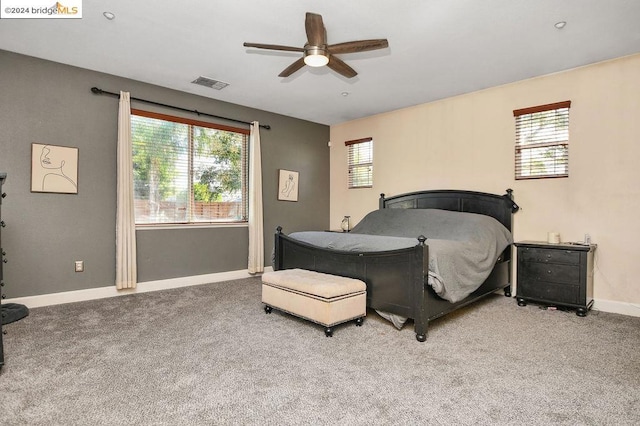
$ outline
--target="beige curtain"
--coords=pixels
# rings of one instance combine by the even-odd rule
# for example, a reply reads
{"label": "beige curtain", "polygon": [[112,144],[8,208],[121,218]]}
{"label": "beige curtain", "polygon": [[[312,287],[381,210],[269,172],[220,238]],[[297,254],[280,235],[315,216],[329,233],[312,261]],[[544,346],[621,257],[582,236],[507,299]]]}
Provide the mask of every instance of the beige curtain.
{"label": "beige curtain", "polygon": [[249,142],[249,151],[250,155],[249,162],[249,243],[248,272],[252,274],[261,273],[264,271],[264,248],[263,215],[261,165],[261,155],[259,127],[258,121],[251,123],[251,130]]}
{"label": "beige curtain", "polygon": [[133,176],[130,105],[130,93],[120,91],[118,126],[117,157],[117,207],[116,230],[116,289],[130,289],[136,287],[137,279],[136,241],[133,193]]}

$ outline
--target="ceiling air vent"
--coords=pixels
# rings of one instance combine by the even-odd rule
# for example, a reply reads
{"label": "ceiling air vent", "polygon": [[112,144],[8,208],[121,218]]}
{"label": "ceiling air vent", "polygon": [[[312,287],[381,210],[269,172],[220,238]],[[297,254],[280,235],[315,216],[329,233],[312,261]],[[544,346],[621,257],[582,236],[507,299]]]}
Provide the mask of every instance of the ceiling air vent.
{"label": "ceiling air vent", "polygon": [[211,88],[218,90],[220,90],[224,88],[230,84],[228,83],[227,83],[206,77],[201,76],[191,82],[192,83]]}

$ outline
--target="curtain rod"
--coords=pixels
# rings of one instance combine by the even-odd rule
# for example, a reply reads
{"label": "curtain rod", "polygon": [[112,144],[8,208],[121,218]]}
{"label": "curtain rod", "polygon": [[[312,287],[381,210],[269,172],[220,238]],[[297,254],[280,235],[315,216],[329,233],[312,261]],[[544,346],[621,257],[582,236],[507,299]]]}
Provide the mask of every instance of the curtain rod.
{"label": "curtain rod", "polygon": [[[196,110],[191,110],[184,108],[138,98],[130,97],[131,100],[150,104],[169,108],[186,112],[198,114],[196,115],[201,116],[205,116],[244,124],[251,125],[252,123],[244,121],[229,118],[206,113],[201,112]],[[91,92],[98,95],[109,95],[114,96],[119,98],[121,96],[117,93],[105,91],[96,87],[92,87]],[[270,125],[262,125],[262,123],[259,127],[269,130],[271,129]]]}

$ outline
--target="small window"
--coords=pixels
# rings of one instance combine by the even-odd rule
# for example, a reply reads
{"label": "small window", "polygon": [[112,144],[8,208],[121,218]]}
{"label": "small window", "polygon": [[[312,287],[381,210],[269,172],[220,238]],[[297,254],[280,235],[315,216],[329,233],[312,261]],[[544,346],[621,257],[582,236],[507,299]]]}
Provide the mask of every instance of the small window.
{"label": "small window", "polygon": [[136,225],[246,222],[248,202],[248,130],[241,129],[132,109],[131,128],[133,151],[134,197]]}
{"label": "small window", "polygon": [[373,142],[371,137],[350,141],[346,141],[345,144],[348,148],[348,188],[371,188],[373,183]]}
{"label": "small window", "polygon": [[515,176],[516,180],[525,179],[563,177],[569,177],[569,115],[570,101],[555,103],[522,109],[513,111],[516,122],[515,167]]}

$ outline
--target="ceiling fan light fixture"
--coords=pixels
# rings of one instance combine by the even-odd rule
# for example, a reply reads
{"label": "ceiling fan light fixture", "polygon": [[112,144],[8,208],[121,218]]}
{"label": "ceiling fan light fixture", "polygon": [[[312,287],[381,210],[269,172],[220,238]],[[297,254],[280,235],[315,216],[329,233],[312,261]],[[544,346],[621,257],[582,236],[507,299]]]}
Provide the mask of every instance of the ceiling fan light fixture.
{"label": "ceiling fan light fixture", "polygon": [[315,46],[310,46],[305,48],[304,59],[305,64],[312,67],[319,67],[327,65],[329,61],[329,58],[327,52],[324,48]]}

